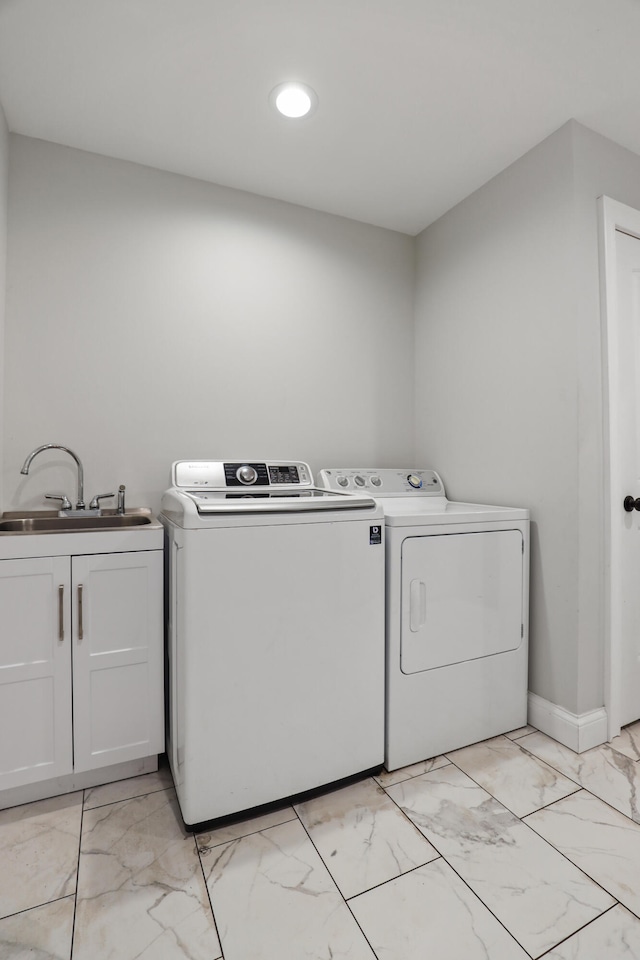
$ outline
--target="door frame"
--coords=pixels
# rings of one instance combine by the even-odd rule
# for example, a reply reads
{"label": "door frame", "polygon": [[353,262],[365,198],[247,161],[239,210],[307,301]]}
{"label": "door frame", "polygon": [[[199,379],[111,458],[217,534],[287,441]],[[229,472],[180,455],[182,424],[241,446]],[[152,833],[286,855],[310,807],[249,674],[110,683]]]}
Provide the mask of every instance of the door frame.
{"label": "door frame", "polygon": [[607,714],[609,740],[619,734],[621,711],[622,631],[619,605],[612,602],[620,583],[620,566],[621,532],[619,522],[621,504],[613,500],[612,492],[620,489],[620,452],[624,438],[620,435],[618,414],[620,406],[617,360],[621,332],[618,312],[617,293],[617,265],[616,232],[622,232],[640,239],[640,211],[603,195],[598,200],[600,284],[601,298],[601,334],[603,385],[603,409],[604,553],[604,703]]}

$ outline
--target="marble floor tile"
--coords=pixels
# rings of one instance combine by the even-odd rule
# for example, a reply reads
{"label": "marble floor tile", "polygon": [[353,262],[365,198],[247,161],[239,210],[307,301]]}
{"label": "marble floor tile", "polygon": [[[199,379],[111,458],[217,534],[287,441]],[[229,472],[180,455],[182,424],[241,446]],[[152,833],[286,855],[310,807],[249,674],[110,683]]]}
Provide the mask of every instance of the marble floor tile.
{"label": "marble floor tile", "polygon": [[520,818],[580,789],[579,785],[565,777],[552,767],[523,750],[517,743],[502,735],[447,754],[448,758],[501,803]]}
{"label": "marble floor tile", "polygon": [[367,779],[295,806],[296,811],[344,897],[349,898],[437,858],[439,854],[398,808],[385,792],[373,779]]}
{"label": "marble floor tile", "polygon": [[0,814],[0,917],[4,917],[74,893],[76,889],[77,864],[82,814],[82,791],[3,810]]}
{"label": "marble floor tile", "polygon": [[568,748],[541,733],[537,732],[519,740],[519,746],[541,759],[635,821],[640,823],[640,765],[606,743],[578,755]]}
{"label": "marble floor tile", "polygon": [[528,955],[445,862],[440,859],[350,900],[350,906],[379,960],[490,960],[528,960]]}
{"label": "marble floor tile", "polygon": [[142,775],[106,784],[85,790],[84,805],[85,810],[93,809],[103,805],[136,797],[159,791],[173,788],[172,776],[168,766],[163,766],[156,771]]}
{"label": "marble floor tile", "polygon": [[586,791],[582,791],[528,817],[523,821],[544,838],[633,912],[640,917],[640,826]]}
{"label": "marble floor tile", "polygon": [[612,898],[460,770],[452,765],[387,788],[388,792],[454,869],[532,957],[538,957],[614,904]]}
{"label": "marble floor tile", "polygon": [[536,732],[536,728],[530,725],[525,726],[509,732],[505,734],[509,739],[515,740],[520,738],[526,735],[531,733]]}
{"label": "marble floor tile", "polygon": [[611,741],[609,745],[611,748],[625,755],[635,761],[640,760],[640,720],[622,729],[620,734]]}
{"label": "marble floor tile", "polygon": [[194,839],[191,835],[185,834],[174,792],[165,790],[84,812],[73,955],[73,960],[213,960],[221,953]]}
{"label": "marble floor tile", "polygon": [[4,960],[70,960],[75,906],[75,898],[71,896],[0,920],[0,957]]}
{"label": "marble floor tile", "polygon": [[202,831],[196,834],[196,840],[199,851],[203,853],[214,847],[269,828],[291,820],[297,819],[294,809],[290,805],[281,809],[259,816],[242,820],[209,830]]}
{"label": "marble floor tile", "polygon": [[439,756],[434,758],[416,763],[391,772],[384,771],[373,777],[383,788],[394,784],[428,772],[433,769],[437,769],[450,763],[447,758],[443,756]]}
{"label": "marble floor tile", "polygon": [[376,960],[373,953],[298,819],[202,852],[201,858],[226,960],[347,960]]}
{"label": "marble floor tile", "polygon": [[640,956],[640,920],[620,905],[617,905],[550,952],[544,956],[544,960],[638,960]]}

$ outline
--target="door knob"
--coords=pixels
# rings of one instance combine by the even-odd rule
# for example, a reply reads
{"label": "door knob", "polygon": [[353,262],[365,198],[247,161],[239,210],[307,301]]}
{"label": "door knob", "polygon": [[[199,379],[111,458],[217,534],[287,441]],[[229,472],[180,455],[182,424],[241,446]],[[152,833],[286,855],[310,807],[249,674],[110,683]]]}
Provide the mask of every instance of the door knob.
{"label": "door knob", "polygon": [[625,511],[630,512],[634,510],[634,509],[640,511],[640,498],[635,499],[629,495],[624,498],[623,504]]}

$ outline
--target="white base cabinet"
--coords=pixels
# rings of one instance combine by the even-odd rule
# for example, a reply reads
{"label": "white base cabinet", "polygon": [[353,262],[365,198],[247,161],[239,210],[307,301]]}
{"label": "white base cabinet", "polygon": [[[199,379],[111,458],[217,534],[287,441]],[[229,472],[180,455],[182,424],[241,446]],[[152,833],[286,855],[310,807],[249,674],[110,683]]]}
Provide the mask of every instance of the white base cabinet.
{"label": "white base cabinet", "polygon": [[0,710],[0,788],[4,789],[66,774],[73,769],[72,691],[70,627],[70,558],[51,557],[0,561]]}
{"label": "white base cabinet", "polygon": [[0,791],[151,756],[164,750],[163,605],[163,550],[0,560]]}

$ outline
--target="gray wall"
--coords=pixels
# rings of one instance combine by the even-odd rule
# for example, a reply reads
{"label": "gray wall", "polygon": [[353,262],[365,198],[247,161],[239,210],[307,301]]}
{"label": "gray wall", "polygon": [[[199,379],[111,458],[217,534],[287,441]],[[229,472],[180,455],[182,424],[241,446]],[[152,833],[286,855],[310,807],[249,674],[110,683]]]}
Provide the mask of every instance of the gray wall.
{"label": "gray wall", "polygon": [[530,690],[571,710],[576,709],[576,642],[578,511],[574,497],[577,468],[578,400],[577,396],[575,309],[571,274],[572,198],[572,151],[570,129],[563,128],[445,215],[418,237],[418,278],[416,312],[416,457],[421,463],[438,465],[451,498],[529,507],[532,512],[532,581]]}
{"label": "gray wall", "polygon": [[[139,166],[21,137],[10,136],[8,287],[5,327],[4,508],[41,506],[44,491],[74,490],[74,472],[64,457],[37,460],[28,479],[17,472],[28,450],[45,441],[66,443],[84,457],[88,495],[127,483],[130,503],[158,504],[173,458],[253,455],[308,458],[314,468],[339,462],[388,465],[407,460],[440,469],[452,498],[530,506],[532,515],[531,691],[578,714],[600,706],[603,699],[603,597],[602,408],[596,198],[603,193],[640,209],[640,158],[572,121],[444,216],[415,241],[400,234]],[[4,285],[7,132],[0,121],[0,291]]]}
{"label": "gray wall", "polygon": [[144,167],[14,135],[11,139],[8,272],[11,278],[6,323],[5,508],[41,506],[43,492],[73,491],[73,464],[63,455],[45,454],[35,461],[29,478],[18,475],[26,453],[43,442],[70,445],[84,460],[88,496],[127,484],[129,503],[149,503],[156,509],[173,459],[253,456],[308,459],[314,468],[341,462],[391,464],[409,459],[413,435],[412,386],[414,243],[408,236]]}
{"label": "gray wall", "polygon": [[640,158],[571,121],[427,229],[418,239],[416,326],[416,459],[439,466],[452,497],[529,506],[532,514],[532,552],[530,690],[578,715],[603,704],[603,511],[602,392],[598,264],[597,197],[603,193],[640,207]]}
{"label": "gray wall", "polygon": [[3,453],[2,434],[4,391],[4,377],[5,361],[4,336],[6,281],[7,222],[9,163],[9,133],[2,105],[0,103],[0,506],[2,502],[3,493],[2,484],[2,473]]}

